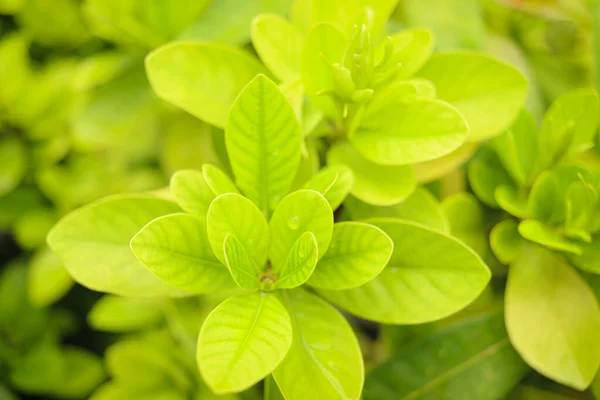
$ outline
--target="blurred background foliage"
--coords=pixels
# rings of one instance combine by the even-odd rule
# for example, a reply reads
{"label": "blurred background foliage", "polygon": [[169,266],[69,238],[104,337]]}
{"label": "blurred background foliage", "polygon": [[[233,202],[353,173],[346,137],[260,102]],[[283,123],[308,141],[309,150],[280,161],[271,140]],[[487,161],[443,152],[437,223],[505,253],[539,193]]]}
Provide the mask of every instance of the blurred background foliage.
{"label": "blurred background foliage", "polygon": [[[259,13],[287,14],[292,0],[0,0],[0,399],[33,398],[88,398],[94,392],[93,399],[216,399],[199,379],[191,347],[205,314],[218,300],[208,296],[187,300],[131,299],[95,293],[75,284],[55,256],[44,246],[46,233],[61,216],[82,205],[111,194],[163,189],[174,170],[199,167],[208,162],[227,168],[222,131],[160,101],[151,90],[144,69],[144,56],[157,47],[172,40],[218,41],[250,49],[250,22]],[[437,50],[470,49],[484,51],[517,66],[531,81],[528,108],[539,120],[554,98],[574,88],[593,87],[600,77],[597,55],[600,51],[600,1],[585,0],[400,0],[386,30],[393,33],[408,27],[427,27],[435,33]],[[418,369],[423,347],[447,354],[447,359],[427,353],[426,362],[447,369],[469,358],[462,348],[476,353],[507,341],[498,298],[504,284],[505,267],[494,259],[486,239],[495,216],[468,193],[455,194],[467,188],[463,168],[427,185],[453,234],[477,250],[500,278],[468,309],[444,321],[416,327],[378,327],[355,320],[369,368],[392,358],[385,368],[404,372]],[[491,377],[488,357],[464,371],[464,389],[472,390],[472,398],[501,398],[526,375],[526,379],[507,395],[514,399],[564,399],[591,398],[593,392],[577,393],[530,372],[509,345],[496,355],[510,360],[511,370],[496,374],[493,383],[479,389],[473,383]],[[380,386],[388,374],[379,368],[366,380],[365,399],[397,399]],[[260,393],[255,390],[227,398],[256,399]],[[456,211],[470,209],[468,222]],[[599,293],[600,281],[588,280]],[[391,356],[403,353],[401,362]],[[431,196],[420,190],[418,196]]]}

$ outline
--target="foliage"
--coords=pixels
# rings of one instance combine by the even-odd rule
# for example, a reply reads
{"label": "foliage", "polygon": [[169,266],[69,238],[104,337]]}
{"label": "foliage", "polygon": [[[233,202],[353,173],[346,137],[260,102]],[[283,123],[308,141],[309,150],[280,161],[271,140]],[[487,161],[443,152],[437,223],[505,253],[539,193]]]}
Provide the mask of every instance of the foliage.
{"label": "foliage", "polygon": [[600,265],[598,260],[600,165],[596,147],[600,107],[594,84],[598,75],[598,3],[591,0],[517,2],[494,0],[120,0],[0,0],[0,398],[183,399],[478,399],[587,398],[600,395]]}

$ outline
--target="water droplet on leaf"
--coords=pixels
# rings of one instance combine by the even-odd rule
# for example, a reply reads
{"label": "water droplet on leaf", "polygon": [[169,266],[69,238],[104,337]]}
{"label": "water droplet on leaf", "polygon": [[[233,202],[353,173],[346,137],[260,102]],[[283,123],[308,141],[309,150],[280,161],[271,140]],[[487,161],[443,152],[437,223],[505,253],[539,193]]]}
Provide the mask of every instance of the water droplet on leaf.
{"label": "water droplet on leaf", "polygon": [[294,216],[288,221],[288,225],[290,229],[294,230],[298,229],[300,224],[299,218],[298,216]]}

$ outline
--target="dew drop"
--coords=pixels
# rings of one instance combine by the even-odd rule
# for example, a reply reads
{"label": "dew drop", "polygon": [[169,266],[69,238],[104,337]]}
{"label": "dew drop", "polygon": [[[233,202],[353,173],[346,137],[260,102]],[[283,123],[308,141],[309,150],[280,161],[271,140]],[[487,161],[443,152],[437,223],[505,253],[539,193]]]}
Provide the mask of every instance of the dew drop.
{"label": "dew drop", "polygon": [[297,216],[292,216],[288,222],[288,225],[290,229],[294,230],[298,229],[300,224],[299,217]]}

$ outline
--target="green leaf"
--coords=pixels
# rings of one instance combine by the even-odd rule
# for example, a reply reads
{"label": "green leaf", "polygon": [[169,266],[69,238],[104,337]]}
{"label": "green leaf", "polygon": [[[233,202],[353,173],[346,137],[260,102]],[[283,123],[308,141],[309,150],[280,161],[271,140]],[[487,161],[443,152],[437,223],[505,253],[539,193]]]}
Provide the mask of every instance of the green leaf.
{"label": "green leaf", "polygon": [[318,192],[306,189],[293,192],[284,198],[277,207],[269,223],[271,238],[269,253],[269,258],[275,269],[279,269],[288,257],[289,252],[300,237],[306,232],[310,232],[315,236],[318,246],[318,259],[322,258],[329,247],[333,230],[333,212],[326,199]]}
{"label": "green leaf", "polygon": [[367,377],[364,396],[365,400],[432,399],[443,399],[475,398],[479,400],[493,400],[504,398],[523,377],[528,370],[527,366],[511,346],[504,324],[503,314],[498,311],[492,311],[454,324],[404,347],[400,353],[373,370]]}
{"label": "green leaf", "polygon": [[289,22],[283,18],[276,15],[263,14],[258,16],[253,20],[251,33],[253,45],[261,59],[273,74],[283,81],[288,81],[296,77],[300,74],[300,60],[303,44],[303,38],[299,31]]}
{"label": "green leaf", "polygon": [[27,150],[23,143],[15,137],[9,137],[0,140],[0,159],[3,161],[0,164],[0,196],[6,195],[19,185],[19,184],[24,177],[28,167]]}
{"label": "green leaf", "polygon": [[457,52],[440,53],[431,57],[425,66],[419,71],[418,75],[432,82],[436,87],[438,98],[454,105],[466,120],[470,129],[469,140],[478,141],[495,136],[510,126],[513,121],[518,115],[526,99],[528,84],[524,76],[516,69],[509,65],[488,56],[481,54],[461,51]]}
{"label": "green leaf", "polygon": [[48,306],[61,298],[70,290],[74,283],[71,277],[56,255],[45,246],[35,253],[30,262],[28,276],[28,292],[29,298],[34,306],[41,307]]}
{"label": "green leaf", "polygon": [[300,126],[291,105],[275,84],[264,76],[259,75],[246,86],[235,102],[228,117],[225,137],[227,149],[238,186],[246,196],[252,200],[266,216],[274,209],[279,201],[290,191],[300,162],[302,135]]}
{"label": "green leaf", "polygon": [[[72,117],[72,125],[73,146],[80,151],[87,152],[110,149],[119,149],[139,157],[139,153],[146,154],[154,151],[159,130],[157,115],[158,102],[149,86],[143,67],[141,63],[134,63],[126,70],[111,81],[96,88],[87,95],[81,110]],[[135,135],[141,130],[146,131],[143,136]]]}
{"label": "green leaf", "polygon": [[[285,399],[273,377],[273,375],[269,375],[264,382],[264,393],[263,400],[285,400]],[[8,399],[11,400],[13,399]]]}
{"label": "green leaf", "polygon": [[324,399],[359,399],[364,379],[364,366],[358,342],[349,324],[337,310],[316,296],[304,290],[297,289],[285,292],[284,297],[286,307],[290,315],[293,329],[293,342],[287,356],[273,373],[275,380],[287,400]]}
{"label": "green leaf", "polygon": [[333,234],[330,247],[326,254],[322,257],[308,283],[312,286],[322,289],[337,290],[354,288],[363,285],[378,275],[390,260],[394,246],[392,241],[381,229],[369,224],[358,222],[343,222],[334,224]]}
{"label": "green leaf", "polygon": [[238,94],[255,75],[266,72],[257,60],[242,50],[222,45],[212,43],[190,42],[176,42],[159,47],[146,57],[146,68],[149,80],[156,94],[161,98],[179,107],[197,117],[213,125],[224,128],[230,108]]}
{"label": "green leaf", "polygon": [[591,388],[590,388],[592,393],[596,399],[600,397],[600,375],[598,374],[597,373],[596,377],[592,383]]}
{"label": "green leaf", "polygon": [[234,281],[240,288],[251,289],[259,288],[259,275],[261,269],[249,255],[243,244],[232,234],[228,234],[223,243],[225,262]]}
{"label": "green leaf", "polygon": [[518,223],[512,219],[508,219],[496,224],[490,233],[490,245],[495,255],[500,262],[507,265],[516,260],[519,255],[524,242],[521,237],[518,230]]}
{"label": "green leaf", "polygon": [[65,360],[65,373],[61,381],[56,382],[57,386],[52,392],[53,396],[64,398],[88,398],[92,391],[106,378],[102,363],[102,359],[93,353],[86,350],[73,347],[67,347],[63,349],[63,356]]}
{"label": "green leaf", "polygon": [[350,191],[354,182],[354,178],[351,170],[347,166],[341,165],[333,165],[321,169],[319,173],[311,178],[303,187],[303,188],[317,191],[325,197],[331,206],[332,210],[336,210],[344,200]]}
{"label": "green leaf", "polygon": [[228,298],[208,316],[200,331],[198,342],[197,359],[201,374],[208,385],[216,394],[223,394],[245,390],[271,373],[285,357],[292,344],[292,326],[288,312],[278,299],[273,295],[257,293]]}
{"label": "green leaf", "polygon": [[312,27],[306,38],[301,58],[301,67],[302,79],[306,92],[310,100],[315,106],[329,117],[337,121],[341,119],[341,111],[336,105],[330,96],[320,95],[318,93],[325,90],[334,90],[335,86],[332,71],[328,63],[341,62],[346,44],[346,39],[343,33],[338,29],[332,25],[322,23]]}
{"label": "green leaf", "polygon": [[180,34],[178,40],[199,40],[209,42],[216,42],[239,46],[246,44],[250,40],[251,32],[250,26],[252,21],[257,15],[267,13],[273,13],[279,15],[287,15],[290,5],[289,0],[254,0],[250,1],[238,0],[221,0],[217,1],[211,1],[206,9],[194,24]]}
{"label": "green leaf", "polygon": [[377,37],[392,14],[397,4],[397,0],[315,0],[308,0],[304,1],[294,1],[291,13],[291,18],[293,23],[301,30],[305,32],[315,25],[324,22],[334,25],[342,31],[348,31],[352,26],[364,13],[364,8],[368,7],[371,11],[373,20],[370,27],[370,32],[373,37]]}
{"label": "green leaf", "polygon": [[452,105],[438,100],[418,100],[408,103],[402,102],[398,99],[390,98],[389,102],[382,104],[377,103],[369,105],[362,116],[358,128],[349,133],[349,141],[362,156],[375,163],[389,165],[401,165],[427,161],[443,156],[458,148],[465,140],[469,132],[469,128],[462,116]]}
{"label": "green leaf", "polygon": [[267,259],[269,244],[269,227],[263,215],[253,202],[239,194],[229,193],[218,196],[211,204],[207,216],[207,229],[209,242],[217,259],[225,265],[224,244],[227,235],[234,235],[241,243],[257,266],[262,267]]}
{"label": "green leaf", "polygon": [[116,0],[88,0],[84,6],[84,11],[91,28],[96,36],[130,47],[141,47],[145,49],[151,49],[167,41],[175,39],[179,32],[193,23],[206,7],[208,0],[165,0],[158,2],[146,2],[130,1],[124,2]]}
{"label": "green leaf", "polygon": [[4,196],[0,196],[0,229],[5,230],[9,230],[12,226],[21,216],[26,215],[35,210],[45,208],[45,201],[38,189],[30,187],[21,186]]}
{"label": "green leaf", "polygon": [[520,256],[510,267],[506,293],[506,325],[512,344],[528,364],[542,374],[558,382],[580,390],[587,389],[600,365],[600,349],[598,333],[600,329],[600,307],[591,289],[579,275],[558,256],[538,246],[530,245],[524,248]]}
{"label": "green leaf", "polygon": [[581,250],[581,254],[564,254],[572,264],[581,270],[600,275],[600,236],[596,234],[597,235],[592,236],[592,241],[589,243],[583,243],[579,242],[578,246]]}
{"label": "green leaf", "polygon": [[206,225],[203,220],[192,215],[186,214],[173,214],[154,219],[136,234],[131,240],[131,249],[140,262],[160,279],[172,286],[190,293],[205,293],[232,286],[231,280],[227,269],[218,261],[213,252],[207,234]]}
{"label": "green leaf", "polygon": [[48,233],[58,220],[57,214],[55,210],[46,208],[39,208],[41,209],[31,210],[18,217],[13,226],[13,235],[15,240],[22,249],[29,250],[34,250],[44,245]]}
{"label": "green leaf", "polygon": [[24,35],[18,34],[5,35],[0,43],[0,108],[10,107],[21,93],[27,82],[30,77],[29,56],[28,57],[29,46],[29,42]]}
{"label": "green leaf", "polygon": [[18,359],[17,363],[11,368],[9,380],[15,389],[31,394],[41,394],[54,391],[53,390],[65,375],[66,369],[66,362],[57,344],[47,341],[42,341],[34,346],[28,352]]}
{"label": "green leaf", "polygon": [[312,232],[306,231],[296,241],[289,251],[286,260],[281,266],[273,265],[273,271],[276,275],[276,280],[275,287],[281,289],[290,289],[304,284],[311,276],[317,264],[319,251],[317,240]]}
{"label": "green leaf", "polygon": [[392,104],[399,104],[405,106],[416,101],[431,100],[435,100],[435,86],[430,82],[424,79],[411,79],[407,80],[395,81],[377,90],[373,95],[368,106],[371,114],[376,114],[386,107],[388,107]]}
{"label": "green leaf", "polygon": [[485,212],[481,204],[471,193],[459,192],[445,199],[442,206],[449,222],[451,234],[459,239],[474,250],[484,258],[489,250],[488,243],[488,234],[486,230],[486,217]]}
{"label": "green leaf", "polygon": [[163,138],[160,155],[161,164],[165,171],[170,174],[175,173],[180,170],[200,170],[204,164],[209,163],[219,165],[220,161],[215,138],[223,137],[222,131],[204,122],[193,116],[182,111],[175,113],[171,116],[164,119],[162,132]]}
{"label": "green leaf", "polygon": [[45,46],[50,47],[54,46],[66,48],[74,47],[89,39],[89,33],[80,11],[81,5],[71,0],[59,0],[53,3],[53,7],[46,8],[42,0],[26,1],[17,18],[19,25],[24,32],[26,32],[28,37]]}
{"label": "green leaf", "polygon": [[450,224],[438,200],[427,190],[418,186],[407,199],[397,204],[390,206],[375,206],[362,202],[354,197],[350,197],[345,201],[344,205],[348,210],[353,219],[358,220],[372,218],[396,218],[416,222],[431,228],[444,232],[450,232]]}
{"label": "green leaf", "polygon": [[364,285],[354,289],[338,291],[317,290],[319,293],[334,304],[362,318],[384,323],[399,324],[414,324],[437,320],[459,311],[480,295],[490,279],[490,272],[475,252],[463,245],[460,241],[444,234],[411,222],[391,219],[376,219],[368,221],[379,227],[391,237],[394,243],[394,250],[388,265],[376,278]]}
{"label": "green leaf", "polygon": [[553,229],[542,222],[529,219],[531,220],[525,220],[519,223],[518,230],[521,235],[525,238],[546,247],[550,249],[572,253],[578,255],[582,255],[582,249],[579,244],[564,237],[558,232]]}
{"label": "green leaf", "polygon": [[180,295],[183,293],[169,286],[156,277],[138,261],[129,246],[130,239],[150,221],[160,216],[180,212],[179,207],[171,201],[144,195],[121,195],[106,198],[72,212],[58,222],[48,235],[48,243],[53,252],[59,257],[73,278],[82,285],[94,290],[129,296],[151,296]]}
{"label": "green leaf", "polygon": [[331,24],[341,31],[345,31],[350,24],[354,23],[360,9],[361,0],[352,0],[345,2],[338,0],[316,1],[310,0],[304,1],[295,1],[291,10],[291,20],[301,31],[306,32],[318,24],[325,23]]}
{"label": "green leaf", "polygon": [[481,201],[491,207],[498,208],[499,206],[495,196],[497,187],[506,186],[510,187],[514,186],[512,179],[504,169],[497,154],[489,148],[483,146],[468,166],[468,177],[470,185],[473,191]]}
{"label": "green leaf", "polygon": [[576,175],[572,169],[560,167],[542,172],[531,188],[528,200],[528,213],[530,217],[542,221],[555,225],[564,222],[566,208],[564,204],[564,198],[568,185],[572,182]]}
{"label": "green leaf", "polygon": [[202,171],[192,170],[185,170],[177,171],[171,178],[170,186],[177,201],[185,211],[195,214],[200,218],[205,219],[210,205],[212,201],[216,196],[227,193],[239,193],[238,189],[228,176],[220,169],[210,164],[203,164]]}
{"label": "green leaf", "polygon": [[[481,49],[487,34],[482,8],[477,0],[468,0],[457,3],[450,0],[429,0],[421,1],[410,0],[404,2],[402,6],[407,26],[417,26],[428,27],[434,32],[437,41],[436,48],[441,51],[453,49]],[[460,23],[455,22],[460,19]]]}
{"label": "green leaf", "polygon": [[115,381],[119,382],[140,392],[169,388],[189,389],[190,384],[186,369],[172,358],[172,354],[146,337],[125,339],[109,347],[104,355],[108,371]]}
{"label": "green leaf", "polygon": [[413,168],[409,166],[390,166],[377,164],[366,159],[347,142],[339,142],[331,147],[327,154],[327,162],[328,166],[345,165],[350,168],[354,177],[354,184],[351,190],[352,195],[367,203],[380,206],[386,206],[396,204],[407,198],[414,190],[416,185]]}
{"label": "green leaf", "polygon": [[492,140],[492,145],[496,152],[505,169],[510,175],[513,180],[523,186],[529,184],[534,171],[538,147],[539,131],[536,120],[528,111],[522,110],[518,117],[508,129]]}
{"label": "green leaf", "polygon": [[153,299],[125,297],[113,295],[105,295],[96,302],[88,314],[87,320],[90,326],[96,330],[111,332],[128,332],[135,331],[151,327],[159,322],[163,319],[163,311],[160,306],[160,303]]}
{"label": "green leaf", "polygon": [[[391,59],[386,63],[392,67],[399,65],[397,74],[394,79],[405,79],[414,75],[426,62],[430,57],[433,52],[434,44],[434,37],[431,31],[426,29],[408,29],[390,36],[393,46],[393,51]],[[382,57],[384,52],[385,41],[378,47],[378,52]]]}
{"label": "green leaf", "polygon": [[513,186],[503,185],[496,188],[494,192],[494,196],[499,206],[513,216],[523,219],[528,218],[528,201],[527,194]]}
{"label": "green leaf", "polygon": [[587,149],[593,145],[600,115],[600,107],[597,93],[589,89],[582,89],[566,93],[558,98],[550,107],[544,117],[539,143],[540,148],[545,150],[539,154],[538,167],[541,169],[552,166],[566,157],[573,155]]}
{"label": "green leaf", "polygon": [[170,186],[171,190],[175,198],[182,209],[199,217],[205,219],[210,205],[215,196],[205,179],[202,171],[192,170],[179,170],[171,177]]}
{"label": "green leaf", "polygon": [[[0,0],[0,13],[9,15],[10,14],[15,14],[19,12],[22,8],[26,0]],[[6,388],[2,387],[2,394],[5,394],[5,389]],[[9,392],[8,392],[7,396],[9,400],[12,400],[12,397],[8,396]]]}
{"label": "green leaf", "polygon": [[565,228],[569,231],[585,231],[586,235],[588,226],[593,225],[594,215],[596,209],[598,205],[598,195],[595,189],[588,183],[582,180],[573,183],[567,188],[565,203],[566,208],[565,213]]}
{"label": "green leaf", "polygon": [[215,166],[210,164],[204,164],[202,168],[203,175],[206,182],[209,187],[212,191],[215,196],[227,193],[239,193],[238,189],[230,178],[222,170]]}

